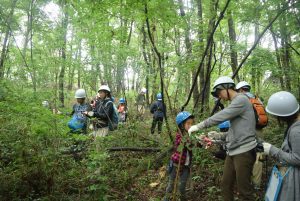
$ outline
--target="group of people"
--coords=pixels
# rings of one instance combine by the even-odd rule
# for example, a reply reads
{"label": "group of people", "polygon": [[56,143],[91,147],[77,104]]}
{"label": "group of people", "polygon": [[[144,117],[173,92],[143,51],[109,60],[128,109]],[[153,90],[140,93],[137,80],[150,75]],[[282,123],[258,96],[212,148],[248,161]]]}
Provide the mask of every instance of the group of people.
{"label": "group of people", "polygon": [[127,118],[127,114],[128,110],[125,98],[121,98],[120,97],[117,108],[114,104],[114,97],[111,96],[111,92],[110,88],[106,85],[102,85],[99,89],[97,94],[95,98],[89,104],[86,100],[86,93],[84,89],[79,89],[75,92],[75,96],[77,103],[73,104],[73,109],[71,114],[73,118],[69,121],[68,125],[72,132],[84,133],[85,134],[87,133],[89,118],[93,122],[90,124],[93,130],[93,137],[103,137],[107,135],[109,131],[116,129],[118,123],[125,123]]}
{"label": "group of people", "polygon": [[[212,92],[212,96],[223,101],[230,101],[229,105],[210,117],[197,124],[194,123],[195,116],[187,111],[180,112],[176,117],[177,130],[173,153],[172,153],[168,167],[169,179],[164,200],[169,200],[177,187],[177,183],[179,183],[179,191],[181,200],[185,200],[186,184],[190,174],[190,170],[193,156],[191,147],[200,146],[204,146],[208,139],[210,143],[221,139],[224,143],[223,149],[225,154],[222,156],[225,160],[221,185],[222,195],[225,201],[233,201],[235,189],[238,193],[239,199],[245,201],[251,201],[255,200],[253,185],[251,181],[253,166],[256,159],[256,154],[258,145],[257,134],[257,115],[254,111],[253,106],[249,99],[255,97],[250,91],[251,87],[247,82],[243,81],[236,85],[230,77],[222,76],[217,79],[214,83]],[[267,142],[262,143],[264,154],[272,156],[276,160],[279,171],[285,176],[277,193],[278,200],[283,201],[293,201],[300,200],[300,125],[299,104],[294,95],[289,92],[281,91],[272,95],[269,99],[266,108],[267,113],[276,117],[281,121],[286,122],[287,128],[284,134],[284,140],[281,149]],[[113,123],[114,113],[118,113],[118,121],[122,122],[126,122],[128,109],[125,98],[120,98],[118,103],[117,109],[114,105],[114,99],[111,95],[111,89],[106,85],[102,85],[98,91],[97,97],[90,103],[86,103],[86,93],[84,89],[78,89],[75,94],[77,102],[73,107],[72,115],[72,119],[69,123],[69,127],[75,131],[79,129],[85,133],[87,132],[87,125],[88,119],[93,118],[94,137],[103,137],[108,134],[110,127]],[[150,111],[153,115],[151,130],[152,135],[155,131],[156,125],[158,126],[158,133],[161,133],[163,120],[166,113],[166,107],[163,103],[162,98],[162,94],[158,92],[155,102],[151,104]],[[136,100],[138,112],[143,114],[145,109],[145,99],[146,89],[142,89]],[[198,134],[205,129],[219,124],[220,132],[210,132],[206,135]],[[196,145],[192,139],[196,137],[199,141]]]}
{"label": "group of people", "polygon": [[[256,118],[253,106],[248,99],[254,95],[250,93],[250,85],[244,81],[236,85],[230,77],[222,76],[215,81],[211,95],[224,101],[231,101],[227,107],[210,117],[194,125],[194,116],[186,111],[181,112],[176,116],[177,130],[174,151],[172,155],[168,166],[169,180],[164,200],[170,200],[175,188],[177,189],[176,178],[179,180],[179,191],[181,200],[185,200],[185,190],[187,181],[189,177],[192,159],[192,153],[191,148],[193,141],[190,140],[192,136],[196,137],[203,146],[208,137],[211,141],[223,139],[225,143],[226,155],[221,185],[222,194],[224,201],[234,201],[234,196],[235,186],[238,193],[239,199],[245,201],[254,201],[255,199],[253,186],[251,180],[253,166],[256,159],[256,155],[258,144],[256,133]],[[287,123],[287,128],[284,134],[284,141],[280,149],[266,141],[262,143],[264,154],[272,156],[276,160],[278,168],[282,175],[285,175],[281,184],[276,186],[274,197],[278,200],[283,201],[296,201],[300,199],[300,125],[299,104],[294,95],[289,92],[281,91],[272,95],[269,99],[266,108],[266,112]],[[206,136],[202,134],[198,135],[197,132],[213,126],[218,125],[223,128],[224,122],[230,122],[230,126],[227,132],[211,132]],[[269,184],[269,188],[273,188],[274,184]],[[266,200],[271,199],[266,196]]]}
{"label": "group of people", "polygon": [[[75,92],[75,96],[77,103],[73,105],[73,109],[71,114],[72,118],[69,122],[68,125],[72,132],[87,133],[87,125],[90,118],[93,118],[91,126],[92,125],[94,132],[95,137],[101,136],[102,137],[106,136],[110,130],[114,130],[114,125],[120,123],[124,123],[127,121],[128,111],[128,107],[126,101],[123,97],[119,99],[117,107],[115,107],[114,102],[115,102],[114,97],[111,96],[111,92],[110,88],[106,85],[102,85],[99,89],[96,98],[92,100],[90,104],[86,102],[86,93],[84,89],[79,89]],[[153,119],[151,129],[151,133],[154,134],[157,125],[159,135],[162,130],[162,125],[166,110],[166,106],[162,102],[162,94],[158,93],[156,96],[156,101],[150,105],[150,111],[153,115]],[[144,87],[139,94],[136,101],[138,113],[144,115],[145,105],[145,96],[146,90]],[[115,121],[114,114],[117,114],[117,121]]]}

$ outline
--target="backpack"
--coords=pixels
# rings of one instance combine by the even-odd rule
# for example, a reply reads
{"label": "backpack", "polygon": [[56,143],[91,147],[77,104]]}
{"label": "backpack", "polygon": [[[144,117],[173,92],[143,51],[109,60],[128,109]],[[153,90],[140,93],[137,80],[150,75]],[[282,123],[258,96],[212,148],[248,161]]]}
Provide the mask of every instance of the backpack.
{"label": "backpack", "polygon": [[108,104],[108,103],[112,103],[113,105],[113,113],[111,117],[109,116],[108,115],[109,123],[108,121],[109,130],[112,131],[116,130],[118,127],[119,118],[118,115],[118,111],[116,107],[115,106],[112,101],[108,101],[105,105],[106,108]]}
{"label": "backpack", "polygon": [[267,126],[268,122],[268,118],[266,112],[262,103],[256,96],[254,97],[250,97],[247,95],[246,95],[249,99],[250,103],[252,104],[255,115],[256,123],[256,127],[257,129],[261,129]]}

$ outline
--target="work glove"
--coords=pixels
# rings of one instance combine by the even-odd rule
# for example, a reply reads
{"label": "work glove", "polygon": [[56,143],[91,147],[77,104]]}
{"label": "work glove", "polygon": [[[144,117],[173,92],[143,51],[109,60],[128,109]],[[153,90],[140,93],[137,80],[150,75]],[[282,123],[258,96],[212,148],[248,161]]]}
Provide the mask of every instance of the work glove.
{"label": "work glove", "polygon": [[92,111],[87,112],[83,113],[90,117],[93,117],[94,116],[94,112]]}
{"label": "work glove", "polygon": [[264,149],[264,153],[267,155],[269,155],[270,149],[272,145],[270,143],[264,142],[262,144]]}
{"label": "work glove", "polygon": [[204,127],[204,122],[200,122],[199,124],[191,126],[191,127],[188,131],[188,132],[190,136],[192,132],[195,132],[199,130],[204,128],[205,126]]}

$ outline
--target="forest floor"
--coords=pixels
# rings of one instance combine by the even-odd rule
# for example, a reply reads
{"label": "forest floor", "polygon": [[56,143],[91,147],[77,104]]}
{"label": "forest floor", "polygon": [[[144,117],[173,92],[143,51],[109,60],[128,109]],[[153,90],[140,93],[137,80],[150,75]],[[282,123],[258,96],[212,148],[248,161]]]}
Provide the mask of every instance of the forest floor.
{"label": "forest floor", "polygon": [[[121,195],[126,195],[126,200],[139,200],[143,201],[154,200],[152,201],[160,200],[164,197],[166,188],[168,181],[168,176],[166,172],[166,165],[170,157],[169,154],[164,157],[158,167],[154,168],[152,162],[154,162],[157,155],[156,153],[123,152],[121,153],[114,153],[116,157],[143,160],[148,160],[148,167],[141,168],[137,167],[137,173],[128,184],[125,191],[122,192]],[[193,163],[192,172],[187,187],[187,200],[191,201],[212,200],[216,201],[221,200],[220,186],[220,182],[222,174],[222,169],[224,161],[214,158],[212,154],[212,150],[217,150],[217,147],[213,147],[209,150],[199,149],[199,152],[194,154],[195,156],[195,162]],[[164,130],[161,135],[155,134],[154,135],[150,134],[150,128],[152,120],[150,113],[146,113],[142,119],[135,118],[135,122],[136,130],[139,131],[134,137],[133,144],[137,146],[145,146],[156,147],[164,149],[170,146],[169,138],[164,124]],[[259,189],[261,190],[256,190],[256,200],[263,200],[264,188]],[[263,185],[265,185],[265,181],[266,179],[265,174],[263,171]],[[124,132],[127,126],[127,125],[122,129],[120,129],[116,132]],[[123,191],[120,189],[114,189],[112,193]],[[153,139],[152,144],[147,141]],[[135,167],[130,166],[126,168],[131,169]],[[115,200],[121,199],[118,195]],[[174,136],[175,132],[173,131],[172,135]],[[126,124],[131,124],[130,121]]]}

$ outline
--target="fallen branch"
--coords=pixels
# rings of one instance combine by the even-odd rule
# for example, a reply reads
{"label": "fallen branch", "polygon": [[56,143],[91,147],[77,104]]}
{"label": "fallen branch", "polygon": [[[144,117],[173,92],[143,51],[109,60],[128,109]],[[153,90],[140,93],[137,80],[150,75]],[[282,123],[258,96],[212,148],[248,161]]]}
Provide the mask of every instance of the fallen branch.
{"label": "fallen branch", "polygon": [[106,149],[109,151],[134,151],[149,152],[158,152],[162,150],[159,148],[155,148],[147,147],[143,148],[133,147],[114,147]]}

